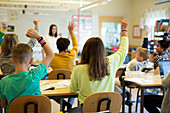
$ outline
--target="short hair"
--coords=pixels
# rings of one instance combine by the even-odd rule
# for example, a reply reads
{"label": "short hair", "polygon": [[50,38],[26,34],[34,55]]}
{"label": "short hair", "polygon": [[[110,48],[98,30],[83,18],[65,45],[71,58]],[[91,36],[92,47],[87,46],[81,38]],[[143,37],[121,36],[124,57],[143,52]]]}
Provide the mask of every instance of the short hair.
{"label": "short hair", "polygon": [[105,48],[103,43],[101,39],[102,38],[97,37],[93,37],[89,39],[88,39],[85,44],[83,48],[81,56],[81,60],[80,64],[88,64],[88,69],[89,77],[90,81],[97,81],[95,80],[101,81],[103,77],[108,76],[109,76],[108,65],[108,64],[105,54]]}
{"label": "short hair", "polygon": [[70,43],[69,39],[65,38],[59,38],[56,43],[57,45],[57,49],[60,51],[65,51],[68,47]]}
{"label": "short hair", "polygon": [[18,36],[15,34],[6,34],[3,39],[1,47],[1,51],[2,49],[1,54],[2,54],[6,56],[10,54],[11,54],[13,46],[17,44],[18,42]]}
{"label": "short hair", "polygon": [[15,45],[12,50],[12,57],[16,63],[20,63],[21,64],[25,63],[25,64],[29,62],[32,57],[33,53],[33,50],[32,49],[29,45],[22,43]]}
{"label": "short hair", "polygon": [[[49,29],[49,35],[52,36],[53,36],[52,29],[54,25],[56,28],[56,30],[57,30],[57,26],[54,24],[52,24]],[[56,33],[54,35],[56,38],[58,36],[57,31],[56,31]]]}
{"label": "short hair", "polygon": [[160,45],[164,50],[165,51],[170,45],[170,44],[169,40],[159,40],[158,42]]}
{"label": "short hair", "polygon": [[148,59],[150,55],[150,51],[149,53],[148,49],[139,47],[137,50],[137,53],[138,51],[141,58],[142,56],[144,61]]}

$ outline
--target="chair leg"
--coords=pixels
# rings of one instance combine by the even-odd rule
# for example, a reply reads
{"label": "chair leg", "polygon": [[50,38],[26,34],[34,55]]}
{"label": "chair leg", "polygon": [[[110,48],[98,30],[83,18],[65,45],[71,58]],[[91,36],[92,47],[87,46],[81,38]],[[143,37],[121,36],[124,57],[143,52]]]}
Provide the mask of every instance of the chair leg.
{"label": "chair leg", "polygon": [[131,99],[131,87],[130,90],[129,101],[130,105],[129,106],[129,113],[131,113],[131,106],[132,108]]}
{"label": "chair leg", "polygon": [[136,101],[136,108],[135,112],[137,113],[138,105],[138,100],[140,96],[139,94],[140,88],[138,88]]}

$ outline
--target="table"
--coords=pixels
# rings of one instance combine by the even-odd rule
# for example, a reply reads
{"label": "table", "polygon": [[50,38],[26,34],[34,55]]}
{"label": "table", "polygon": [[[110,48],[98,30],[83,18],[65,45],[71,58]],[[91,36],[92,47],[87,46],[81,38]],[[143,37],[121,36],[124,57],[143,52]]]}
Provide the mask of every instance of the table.
{"label": "table", "polygon": [[[66,98],[75,98],[79,96],[77,95],[79,94],[70,92],[68,85],[66,88],[59,89],[51,90],[42,91],[41,94],[50,97],[48,98],[52,98],[55,97],[59,99]],[[46,82],[50,84],[51,83],[56,83],[60,81],[63,81],[61,80],[41,80],[40,83],[42,82]],[[62,101],[60,101],[60,110],[62,110],[63,106],[62,105]],[[66,78],[65,80],[67,80]]]}
{"label": "table", "polygon": [[125,95],[125,82],[133,85],[136,86],[136,87],[141,89],[141,94],[140,109],[140,113],[143,113],[144,112],[143,108],[144,110],[144,89],[157,88],[162,88],[162,84],[161,80],[160,75],[155,75],[152,73],[148,73],[144,75],[145,76],[139,79],[149,80],[148,82],[134,81],[128,80],[124,78],[123,81],[123,96],[122,109],[122,113],[124,113],[125,107],[125,97],[124,99]]}

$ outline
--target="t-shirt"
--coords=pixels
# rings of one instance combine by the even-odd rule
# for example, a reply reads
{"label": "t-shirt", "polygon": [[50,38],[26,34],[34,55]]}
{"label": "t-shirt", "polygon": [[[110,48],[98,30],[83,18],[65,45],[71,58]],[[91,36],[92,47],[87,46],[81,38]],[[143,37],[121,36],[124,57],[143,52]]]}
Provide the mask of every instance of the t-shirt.
{"label": "t-shirt", "polygon": [[53,51],[55,53],[59,53],[58,49],[57,48],[56,42],[58,38],[56,37],[54,37],[48,35],[44,36],[44,38],[45,40]]}
{"label": "t-shirt", "polygon": [[11,75],[9,75],[3,78],[2,79],[0,82],[0,99],[6,99],[8,102],[7,109],[6,107],[7,113],[8,113],[8,110],[10,102],[14,99],[18,97],[25,96],[37,95],[41,95],[40,86],[40,80],[47,74],[47,70],[45,65],[46,64],[42,63],[34,69],[30,71],[26,71],[19,73]]}

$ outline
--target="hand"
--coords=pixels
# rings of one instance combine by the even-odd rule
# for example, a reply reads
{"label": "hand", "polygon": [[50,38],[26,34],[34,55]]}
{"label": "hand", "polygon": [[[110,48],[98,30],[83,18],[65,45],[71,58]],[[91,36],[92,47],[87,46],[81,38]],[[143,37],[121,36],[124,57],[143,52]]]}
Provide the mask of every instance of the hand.
{"label": "hand", "polygon": [[36,27],[37,25],[38,27],[39,23],[38,19],[34,19],[33,22]]}
{"label": "hand", "polygon": [[152,28],[148,28],[146,32],[146,36],[150,33],[151,29]]}
{"label": "hand", "polygon": [[128,20],[124,19],[121,21],[121,30],[127,30],[128,26]]}
{"label": "hand", "polygon": [[39,39],[41,37],[37,31],[33,29],[29,29],[27,32],[26,36],[30,38],[34,38]]}
{"label": "hand", "polygon": [[68,29],[70,33],[70,34],[74,32],[73,31],[75,27],[75,25],[73,21],[71,21],[71,24],[69,21]]}

